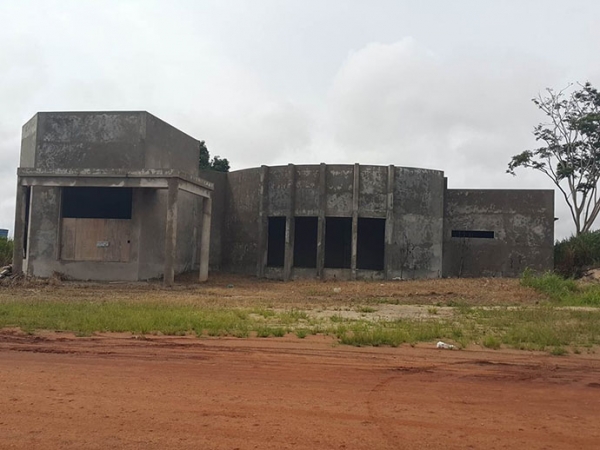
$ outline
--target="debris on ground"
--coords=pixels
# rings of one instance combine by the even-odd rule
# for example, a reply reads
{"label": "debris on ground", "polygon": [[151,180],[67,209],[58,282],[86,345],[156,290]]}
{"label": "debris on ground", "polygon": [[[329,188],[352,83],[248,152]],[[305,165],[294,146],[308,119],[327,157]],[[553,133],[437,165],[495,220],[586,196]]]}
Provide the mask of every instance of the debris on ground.
{"label": "debris on ground", "polygon": [[12,265],[8,265],[1,268],[0,269],[0,279],[4,278],[9,277],[12,275]]}
{"label": "debris on ground", "polygon": [[453,349],[454,347],[454,345],[445,343],[441,341],[438,341],[436,347],[439,349]]}

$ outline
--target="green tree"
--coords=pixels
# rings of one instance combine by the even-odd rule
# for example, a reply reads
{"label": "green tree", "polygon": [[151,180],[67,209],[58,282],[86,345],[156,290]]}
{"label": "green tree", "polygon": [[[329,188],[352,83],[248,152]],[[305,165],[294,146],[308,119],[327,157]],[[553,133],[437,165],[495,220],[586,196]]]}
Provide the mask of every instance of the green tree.
{"label": "green tree", "polygon": [[229,172],[230,168],[229,161],[225,158],[221,158],[217,155],[211,159],[209,151],[206,145],[205,141],[199,141],[199,169],[213,170],[223,172]]}
{"label": "green tree", "polygon": [[200,141],[199,144],[199,168],[202,169],[210,169],[210,155],[205,143],[205,141]]}
{"label": "green tree", "polygon": [[576,235],[590,230],[600,211],[600,199],[598,195],[598,187],[600,176],[600,93],[588,81],[584,84],[571,85],[558,92],[548,88],[545,95],[540,94],[531,101],[546,115],[548,120],[536,126],[533,133],[537,141],[543,143],[541,147],[525,151],[512,157],[508,165],[508,173],[515,175],[515,169],[522,167],[537,170],[548,176],[561,192],[569,208],[576,230]]}

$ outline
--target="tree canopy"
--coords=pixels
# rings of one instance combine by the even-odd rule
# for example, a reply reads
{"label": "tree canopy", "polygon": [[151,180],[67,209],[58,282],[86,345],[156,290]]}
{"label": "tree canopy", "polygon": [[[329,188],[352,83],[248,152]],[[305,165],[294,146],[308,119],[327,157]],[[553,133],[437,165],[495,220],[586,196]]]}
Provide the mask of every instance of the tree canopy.
{"label": "tree canopy", "polygon": [[229,172],[230,168],[229,161],[225,158],[221,158],[217,155],[211,159],[209,151],[206,145],[205,141],[199,141],[199,148],[200,152],[199,157],[199,168],[204,169],[213,170],[223,172]]}
{"label": "tree canopy", "polygon": [[525,151],[512,157],[507,172],[515,175],[515,169],[522,167],[529,168],[542,172],[550,178],[562,194],[571,212],[577,235],[590,230],[600,211],[600,198],[598,198],[598,185],[600,177],[600,93],[590,83],[571,85],[560,91],[547,89],[544,95],[540,94],[531,101],[547,116],[547,121],[539,124],[534,128],[533,133],[537,141],[541,143],[541,147]]}

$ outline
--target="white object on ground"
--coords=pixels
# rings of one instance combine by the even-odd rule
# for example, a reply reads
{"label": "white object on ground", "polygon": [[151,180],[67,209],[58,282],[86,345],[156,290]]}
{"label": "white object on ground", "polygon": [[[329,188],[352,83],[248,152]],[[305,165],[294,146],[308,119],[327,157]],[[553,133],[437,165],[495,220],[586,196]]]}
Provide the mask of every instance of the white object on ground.
{"label": "white object on ground", "polygon": [[437,348],[440,349],[453,349],[454,347],[454,345],[445,343],[441,341],[438,341],[437,344]]}
{"label": "white object on ground", "polygon": [[336,293],[340,293],[342,289],[339,287],[335,287],[334,289],[333,287],[333,292]]}

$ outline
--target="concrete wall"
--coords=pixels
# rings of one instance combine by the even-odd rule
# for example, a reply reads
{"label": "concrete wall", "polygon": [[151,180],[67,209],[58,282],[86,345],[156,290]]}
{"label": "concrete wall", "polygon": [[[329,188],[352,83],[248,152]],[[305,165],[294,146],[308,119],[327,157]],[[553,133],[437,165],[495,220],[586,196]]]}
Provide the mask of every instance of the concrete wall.
{"label": "concrete wall", "polygon": [[21,152],[21,167],[33,167],[49,171],[60,169],[112,169],[126,171],[149,169],[175,169],[194,175],[198,174],[199,146],[198,141],[145,111],[132,112],[44,112],[36,114],[28,123],[23,126]]}
{"label": "concrete wall", "polygon": [[[295,166],[277,166],[265,168],[264,194],[261,188],[261,168],[233,172],[228,175],[227,211],[225,217],[227,235],[223,241],[224,269],[237,272],[254,273],[259,260],[259,247],[261,194],[265,200],[263,206],[266,216],[288,216],[292,210],[294,216],[353,217],[355,204],[358,218],[388,218],[387,202],[388,194],[388,167],[379,166],[329,165],[324,167],[325,186],[321,186],[321,165],[299,165]],[[393,212],[390,217],[393,232],[391,245],[387,247],[390,255],[390,277],[415,278],[442,276],[443,210],[444,180],[442,171],[398,167],[394,169],[393,196]],[[325,278],[348,278],[352,275],[350,269],[324,269]],[[316,276],[317,269],[294,269],[292,275],[298,277]],[[367,278],[382,278],[383,274],[374,274],[369,271],[358,271],[356,276]],[[282,276],[281,268],[268,268],[265,275],[277,278]],[[358,186],[354,189],[355,167],[358,167]]]}
{"label": "concrete wall", "polygon": [[222,242],[224,238],[225,216],[227,208],[227,193],[228,187],[227,183],[228,175],[227,173],[210,170],[200,170],[199,177],[213,183],[214,189],[212,196],[211,240],[210,241],[210,266],[211,270],[220,270],[222,266],[223,255]]}
{"label": "concrete wall", "polygon": [[61,188],[53,187],[36,187],[32,187],[28,242],[27,249],[27,273],[32,276],[43,277],[50,277],[56,272],[75,279],[88,280],[138,280],[138,272],[137,251],[139,240],[139,217],[142,209],[138,200],[134,199],[132,212],[131,257],[129,262],[64,261],[60,260],[60,216]]}
{"label": "concrete wall", "polygon": [[[32,167],[50,172],[67,169],[112,169],[120,171],[131,171],[147,169],[173,169],[197,176],[199,150],[198,141],[145,111],[132,112],[79,112],[37,113],[23,128],[20,167]],[[129,263],[68,261],[60,261],[60,188],[48,188],[34,187],[32,192],[27,266],[30,274],[45,277],[56,271],[77,279],[116,280],[132,280],[158,277],[163,274],[164,264],[167,190],[134,189],[131,225],[131,257]],[[199,260],[199,249],[202,199],[181,190],[179,196],[177,240],[175,267],[176,273],[192,269]]]}
{"label": "concrete wall", "polygon": [[[445,199],[444,245],[443,275],[452,277],[461,276],[469,277],[488,276],[519,276],[525,268],[543,271],[553,269],[554,217],[554,190],[469,190],[447,189]],[[452,237],[452,230],[467,230],[494,231],[494,239]]]}
{"label": "concrete wall", "polygon": [[74,169],[83,168],[132,170],[143,169],[145,165],[144,148],[144,133],[145,113],[137,112],[112,112],[108,113],[37,113],[37,144],[35,150],[35,168],[51,171],[58,169]]}
{"label": "concrete wall", "polygon": [[226,219],[224,228],[225,232],[222,236],[222,263],[224,270],[255,275],[257,269],[259,229],[260,183],[260,167],[232,172],[228,174]]}
{"label": "concrete wall", "polygon": [[144,167],[154,169],[175,169],[198,177],[199,166],[199,141],[181,131],[167,123],[148,113],[144,113],[146,125],[145,144],[145,162]]}
{"label": "concrete wall", "polygon": [[393,217],[394,215],[393,241],[391,252],[392,277],[400,277],[404,279],[421,278],[433,278],[440,277],[442,273],[443,208],[444,202],[444,179],[442,171],[396,167],[395,172]]}

